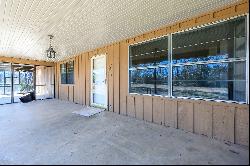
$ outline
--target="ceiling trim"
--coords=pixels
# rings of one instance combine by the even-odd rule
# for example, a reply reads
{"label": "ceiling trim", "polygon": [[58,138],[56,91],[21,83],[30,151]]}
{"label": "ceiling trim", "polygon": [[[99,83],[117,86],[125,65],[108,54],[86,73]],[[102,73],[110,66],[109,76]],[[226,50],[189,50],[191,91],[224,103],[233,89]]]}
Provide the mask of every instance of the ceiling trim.
{"label": "ceiling trim", "polygon": [[53,62],[48,62],[44,61],[32,60],[20,58],[9,57],[3,56],[0,55],[0,62],[7,62],[11,63],[26,64],[34,65],[47,66],[53,66],[56,64]]}

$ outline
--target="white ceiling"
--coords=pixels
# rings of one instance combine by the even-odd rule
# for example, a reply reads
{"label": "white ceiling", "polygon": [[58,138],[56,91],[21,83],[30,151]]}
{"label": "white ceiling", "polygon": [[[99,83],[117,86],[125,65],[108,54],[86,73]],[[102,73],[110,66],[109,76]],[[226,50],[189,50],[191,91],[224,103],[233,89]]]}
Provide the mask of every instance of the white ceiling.
{"label": "white ceiling", "polygon": [[190,17],[195,16],[214,9],[237,2],[240,0],[0,0],[0,55],[15,57],[49,61],[44,54],[49,45],[49,41],[48,34],[54,34],[54,38],[52,44],[58,53],[56,60],[61,60],[88,50],[138,35],[143,33]]}

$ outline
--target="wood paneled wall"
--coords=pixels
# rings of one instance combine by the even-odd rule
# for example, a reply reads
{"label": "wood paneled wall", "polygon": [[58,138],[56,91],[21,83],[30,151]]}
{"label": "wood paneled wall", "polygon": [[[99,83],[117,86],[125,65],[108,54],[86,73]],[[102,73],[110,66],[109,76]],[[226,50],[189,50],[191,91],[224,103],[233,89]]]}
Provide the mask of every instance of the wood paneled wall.
{"label": "wood paneled wall", "polygon": [[36,80],[35,78],[36,84],[36,94],[37,94],[36,98],[39,99],[54,98],[54,72],[54,67],[38,66],[36,66]]}
{"label": "wood paneled wall", "polygon": [[183,21],[128,39],[78,55],[70,59],[75,61],[75,85],[60,85],[60,66],[61,62],[56,65],[56,95],[58,99],[66,100],[85,105],[90,105],[90,61],[91,57],[101,54],[107,54],[108,102],[108,110],[114,112],[150,122],[172,127],[218,139],[249,146],[249,109],[248,105],[230,104],[224,103],[177,99],[171,98],[142,95],[132,95],[128,94],[128,46],[132,44],[169,34],[175,32],[227,18],[248,13],[248,1],[244,0],[245,1],[214,11]]}

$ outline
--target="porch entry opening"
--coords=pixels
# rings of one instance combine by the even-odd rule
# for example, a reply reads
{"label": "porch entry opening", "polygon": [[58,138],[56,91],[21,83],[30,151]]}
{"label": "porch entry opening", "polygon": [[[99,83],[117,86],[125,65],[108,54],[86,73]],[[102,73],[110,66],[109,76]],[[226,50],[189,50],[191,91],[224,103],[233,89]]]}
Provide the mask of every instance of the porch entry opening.
{"label": "porch entry opening", "polygon": [[13,64],[13,97],[14,103],[16,102],[20,102],[20,98],[26,95],[30,92],[34,92],[34,65],[27,65],[17,64]]}

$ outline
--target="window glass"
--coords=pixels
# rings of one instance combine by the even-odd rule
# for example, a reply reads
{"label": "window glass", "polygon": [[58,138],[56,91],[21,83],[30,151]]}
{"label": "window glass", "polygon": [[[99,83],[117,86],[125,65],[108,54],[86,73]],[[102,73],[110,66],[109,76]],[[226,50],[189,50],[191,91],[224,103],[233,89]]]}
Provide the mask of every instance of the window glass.
{"label": "window glass", "polygon": [[14,72],[14,76],[13,81],[14,79],[14,84],[19,84],[20,83],[19,80],[20,82],[19,75],[21,73],[17,72]]}
{"label": "window glass", "polygon": [[173,46],[173,54],[172,58],[173,68],[173,96],[181,97],[205,98],[223,100],[230,100],[244,102],[246,101],[246,39],[245,18],[241,17],[236,19],[201,29],[177,34],[174,34],[172,42]]}
{"label": "window glass", "polygon": [[67,76],[66,78],[66,64],[62,64],[60,65],[61,75],[61,84],[66,84],[67,81],[66,80]]}
{"label": "window glass", "polygon": [[173,64],[177,63],[194,62],[201,61],[218,60],[232,58],[246,58],[246,46],[245,21],[245,17],[229,21],[201,29],[196,30],[183,33],[175,34],[174,33],[172,41],[173,49]]}
{"label": "window glass", "polygon": [[61,84],[74,84],[74,61],[70,61],[66,63],[60,65],[61,75]]}
{"label": "window glass", "polygon": [[67,84],[74,84],[74,61],[69,61],[71,62],[67,62]]}
{"label": "window glass", "polygon": [[0,85],[3,85],[4,83],[4,71],[2,70],[0,70]]}
{"label": "window glass", "polygon": [[11,85],[11,78],[9,77],[5,77],[5,84],[7,85]]}
{"label": "window glass", "polygon": [[11,71],[5,71],[5,84],[7,85],[11,85]]}
{"label": "window glass", "polygon": [[5,95],[11,95],[11,86],[5,86]]}
{"label": "window glass", "polygon": [[168,37],[163,37],[165,38],[158,39],[140,44],[134,45],[129,48],[130,52],[129,57],[130,62],[129,71],[129,92],[132,93],[147,94],[160,95],[164,95],[164,96],[168,95],[168,63],[169,65],[168,58]]}

